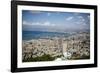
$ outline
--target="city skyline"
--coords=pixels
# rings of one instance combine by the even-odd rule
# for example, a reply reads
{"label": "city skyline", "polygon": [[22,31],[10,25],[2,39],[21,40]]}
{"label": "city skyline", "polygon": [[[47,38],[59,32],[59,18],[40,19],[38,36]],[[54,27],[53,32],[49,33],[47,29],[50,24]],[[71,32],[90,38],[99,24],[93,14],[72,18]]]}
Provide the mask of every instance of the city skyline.
{"label": "city skyline", "polygon": [[59,12],[43,11],[37,11],[27,10],[23,10],[22,13],[22,25],[23,31],[57,31],[61,32],[74,31],[78,31],[82,30],[82,31],[86,30],[90,30],[90,14],[88,13],[83,13],[67,12]]}
{"label": "city skyline", "polygon": [[[22,61],[25,62],[30,62],[47,61],[56,61],[61,60],[59,61],[75,60],[86,59],[90,59],[90,32],[83,32],[89,30],[90,30],[90,14],[88,13],[84,13],[66,12],[59,12],[41,11],[37,11],[23,10],[22,13],[22,47]],[[45,32],[42,32],[43,31]],[[67,33],[64,33],[65,32]],[[76,33],[73,33],[74,32]]]}

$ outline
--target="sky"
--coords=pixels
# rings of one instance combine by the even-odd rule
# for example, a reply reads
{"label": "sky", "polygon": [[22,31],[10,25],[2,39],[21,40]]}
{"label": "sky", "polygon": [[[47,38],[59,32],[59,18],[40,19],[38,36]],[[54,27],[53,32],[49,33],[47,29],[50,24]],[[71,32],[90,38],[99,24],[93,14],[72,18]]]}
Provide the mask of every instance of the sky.
{"label": "sky", "polygon": [[90,14],[88,13],[84,13],[68,12],[61,12],[45,11],[40,11],[26,10],[22,10],[22,26],[24,27],[22,27],[24,31],[54,31],[58,32],[56,31],[61,32],[59,31],[64,32],[70,31],[83,30],[81,31],[85,30],[89,30],[90,28]]}

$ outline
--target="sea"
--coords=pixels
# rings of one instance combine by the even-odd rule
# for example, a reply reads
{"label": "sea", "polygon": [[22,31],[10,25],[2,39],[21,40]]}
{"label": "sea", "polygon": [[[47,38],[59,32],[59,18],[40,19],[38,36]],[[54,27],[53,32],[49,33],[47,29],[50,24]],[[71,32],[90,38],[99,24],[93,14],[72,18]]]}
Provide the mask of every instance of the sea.
{"label": "sea", "polygon": [[22,31],[22,40],[26,40],[37,39],[42,38],[40,39],[44,38],[47,39],[45,38],[49,39],[47,38],[58,37],[67,37],[71,34],[67,33],[57,32],[52,32],[38,31]]}

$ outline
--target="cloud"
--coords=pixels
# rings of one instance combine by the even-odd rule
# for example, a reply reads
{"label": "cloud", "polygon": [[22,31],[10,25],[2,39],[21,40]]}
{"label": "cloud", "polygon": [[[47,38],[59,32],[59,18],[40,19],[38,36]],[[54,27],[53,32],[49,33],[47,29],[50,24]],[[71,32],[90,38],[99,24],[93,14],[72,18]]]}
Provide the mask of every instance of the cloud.
{"label": "cloud", "polygon": [[32,23],[24,20],[22,23],[24,25],[41,25],[39,24],[41,23],[37,22]]}
{"label": "cloud", "polygon": [[55,26],[57,24],[53,24],[48,21],[42,22],[35,22],[31,23],[26,21],[23,21],[23,25],[34,25],[47,26]]}
{"label": "cloud", "polygon": [[50,26],[50,22],[47,21],[42,24],[42,25],[46,26]]}
{"label": "cloud", "polygon": [[48,16],[52,15],[50,14],[52,13],[47,13]]}
{"label": "cloud", "polygon": [[40,25],[40,23],[39,22],[35,22],[30,25]]}
{"label": "cloud", "polygon": [[85,18],[82,16],[77,16],[78,18],[78,25],[80,23],[81,24],[85,24],[86,22]]}
{"label": "cloud", "polygon": [[71,17],[66,18],[67,22],[68,21],[73,19],[72,15]]}
{"label": "cloud", "polygon": [[84,25],[88,25],[85,23],[81,24]]}
{"label": "cloud", "polygon": [[26,21],[23,21],[22,24],[25,25],[29,25],[30,23]]}
{"label": "cloud", "polygon": [[86,26],[87,24],[86,23],[86,19],[82,16],[77,16],[78,20],[79,21],[74,22],[77,24],[81,26]]}
{"label": "cloud", "polygon": [[81,24],[81,22],[77,21],[78,22],[74,22],[77,24]]}
{"label": "cloud", "polygon": [[82,19],[83,17],[82,16],[78,16],[78,18]]}
{"label": "cloud", "polygon": [[44,22],[40,25],[47,26],[55,26],[55,24],[53,24],[48,21]]}
{"label": "cloud", "polygon": [[82,21],[78,21],[74,23],[81,25],[86,25],[86,23]]}
{"label": "cloud", "polygon": [[87,19],[90,19],[90,15],[86,16],[89,18]]}
{"label": "cloud", "polygon": [[84,22],[85,20],[83,16],[77,16],[79,20]]}
{"label": "cloud", "polygon": [[85,21],[82,20],[74,22],[80,26],[86,26],[87,25]]}

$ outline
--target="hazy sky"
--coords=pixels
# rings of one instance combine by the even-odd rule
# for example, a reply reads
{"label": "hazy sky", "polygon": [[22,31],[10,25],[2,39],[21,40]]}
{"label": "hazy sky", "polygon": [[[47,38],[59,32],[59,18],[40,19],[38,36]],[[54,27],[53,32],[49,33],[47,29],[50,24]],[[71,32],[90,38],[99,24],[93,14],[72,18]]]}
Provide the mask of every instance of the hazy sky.
{"label": "hazy sky", "polygon": [[41,11],[23,10],[22,13],[22,18],[23,30],[35,31],[39,30],[40,31],[60,31],[75,30],[86,30],[90,29],[90,14],[88,13],[83,13],[67,12],[55,12]]}

